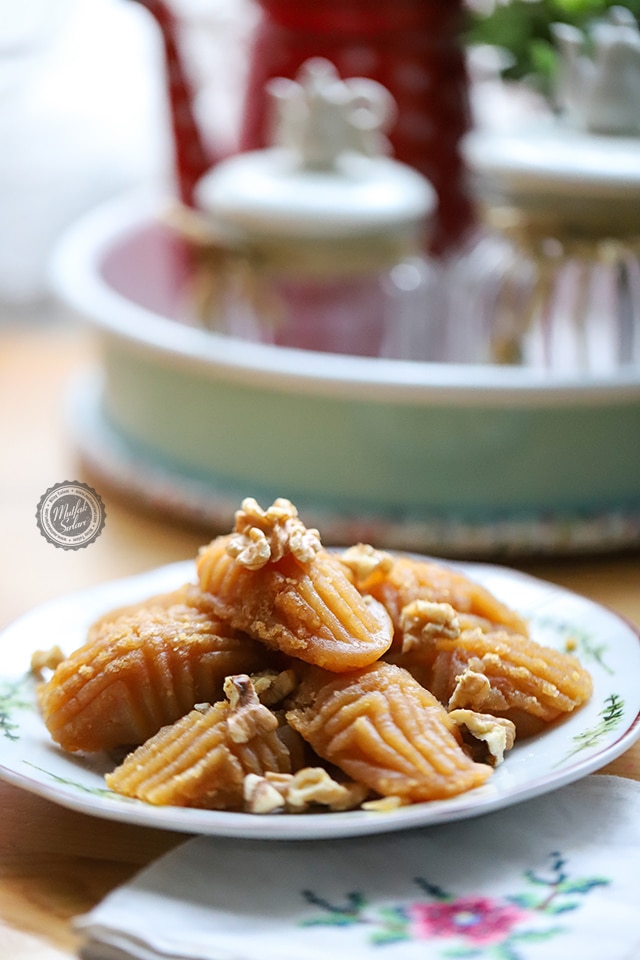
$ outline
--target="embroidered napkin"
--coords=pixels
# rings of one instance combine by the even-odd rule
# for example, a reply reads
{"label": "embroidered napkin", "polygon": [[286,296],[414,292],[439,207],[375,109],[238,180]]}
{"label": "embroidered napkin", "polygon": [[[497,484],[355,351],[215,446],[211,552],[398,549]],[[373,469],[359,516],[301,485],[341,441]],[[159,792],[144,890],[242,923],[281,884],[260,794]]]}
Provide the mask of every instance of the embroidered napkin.
{"label": "embroidered napkin", "polygon": [[80,955],[86,960],[326,960],[348,956],[352,960],[444,960],[448,958],[485,958],[489,960],[556,960],[572,956],[581,960],[632,960],[640,956],[640,783],[610,776],[592,775],[559,791],[474,819],[398,833],[325,841],[262,841],[207,837],[191,838],[114,892],[76,924],[87,939]]}

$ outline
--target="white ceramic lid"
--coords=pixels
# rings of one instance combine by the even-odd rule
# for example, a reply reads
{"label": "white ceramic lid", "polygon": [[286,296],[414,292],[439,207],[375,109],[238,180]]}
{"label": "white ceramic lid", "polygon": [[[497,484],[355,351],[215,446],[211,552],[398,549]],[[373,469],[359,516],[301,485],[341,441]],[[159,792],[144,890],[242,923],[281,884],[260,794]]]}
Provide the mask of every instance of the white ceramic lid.
{"label": "white ceramic lid", "polygon": [[197,193],[198,203],[219,229],[243,234],[292,236],[328,238],[400,229],[424,221],[435,208],[435,194],[428,182],[413,169],[385,157],[370,158],[352,152],[343,154],[332,172],[300,169],[292,152],[284,149],[273,148],[240,155],[222,162],[200,182]]}
{"label": "white ceramic lid", "polygon": [[583,198],[626,198],[640,200],[640,137],[607,136],[571,128],[555,118],[524,125],[508,131],[474,130],[464,138],[462,148],[465,159],[472,171],[481,177],[481,182],[500,184],[505,191],[514,196],[523,195],[571,196]]}
{"label": "white ceramic lid", "polygon": [[317,57],[303,65],[296,81],[277,79],[268,88],[276,105],[274,145],[267,149],[241,154],[221,162],[201,179],[196,194],[198,205],[209,217],[213,228],[227,235],[277,236],[326,239],[402,230],[424,224],[436,207],[436,194],[429,182],[416,170],[384,154],[388,147],[384,132],[395,110],[394,100],[382,85],[364,78],[339,79],[333,65]]}
{"label": "white ceramic lid", "polygon": [[620,220],[628,227],[640,213],[640,32],[632,12],[614,5],[599,19],[594,20],[585,32],[563,22],[551,25],[558,56],[555,96],[559,115],[524,122],[510,130],[476,129],[462,142],[465,159],[477,178],[480,194],[490,201],[496,194],[522,208],[535,207],[538,214],[570,215],[573,220]]}

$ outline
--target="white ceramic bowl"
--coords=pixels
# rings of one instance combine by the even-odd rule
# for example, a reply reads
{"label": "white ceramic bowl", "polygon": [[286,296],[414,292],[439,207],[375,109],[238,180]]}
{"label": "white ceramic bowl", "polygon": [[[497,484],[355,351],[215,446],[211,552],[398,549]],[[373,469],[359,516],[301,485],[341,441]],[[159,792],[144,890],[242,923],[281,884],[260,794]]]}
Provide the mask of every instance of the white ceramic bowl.
{"label": "white ceramic bowl", "polygon": [[242,496],[253,495],[265,506],[277,495],[294,500],[307,524],[320,526],[327,542],[369,541],[378,545],[465,556],[611,549],[640,545],[640,369],[632,367],[607,377],[553,375],[519,367],[439,364],[344,356],[256,344],[202,330],[177,320],[184,302],[188,265],[182,244],[161,221],[162,199],[125,196],[89,214],[63,237],[53,262],[53,282],[60,299],[94,326],[101,340],[101,370],[75,391],[72,424],[81,453],[93,472],[151,506],[210,526],[227,528]]}

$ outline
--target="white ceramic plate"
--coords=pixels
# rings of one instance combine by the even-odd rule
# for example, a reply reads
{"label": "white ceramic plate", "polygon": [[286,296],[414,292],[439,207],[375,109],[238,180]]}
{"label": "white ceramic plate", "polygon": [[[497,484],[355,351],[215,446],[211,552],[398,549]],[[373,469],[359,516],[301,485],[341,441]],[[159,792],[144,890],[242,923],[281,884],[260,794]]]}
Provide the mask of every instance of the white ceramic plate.
{"label": "white ceramic plate", "polygon": [[58,644],[67,653],[82,644],[88,623],[107,610],[174,588],[195,577],[194,563],[186,562],[163,567],[135,577],[106,584],[41,606],[14,623],[0,637],[0,776],[17,785],[73,809],[104,818],[189,833],[268,839],[314,839],[379,833],[473,817],[555,789],[596,770],[627,750],[640,735],[640,642],[639,632],[617,615],[584,598],[556,586],[498,566],[482,564],[452,564],[480,582],[529,619],[533,638],[562,650],[569,641],[594,678],[593,698],[583,709],[539,736],[518,743],[486,784],[457,798],[420,804],[385,813],[357,812],[265,816],[167,807],[160,808],[119,796],[106,789],[102,775],[112,766],[106,757],[65,755],[52,742],[35,706],[35,683],[29,672],[31,652]]}

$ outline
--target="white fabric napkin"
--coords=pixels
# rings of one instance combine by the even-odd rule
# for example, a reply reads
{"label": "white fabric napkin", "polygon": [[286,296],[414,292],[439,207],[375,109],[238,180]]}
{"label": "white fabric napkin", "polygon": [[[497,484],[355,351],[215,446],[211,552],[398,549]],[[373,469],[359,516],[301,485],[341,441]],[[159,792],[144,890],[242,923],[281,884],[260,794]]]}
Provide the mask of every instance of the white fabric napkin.
{"label": "white fabric napkin", "polygon": [[559,791],[474,819],[400,833],[325,841],[262,841],[207,837],[192,838],[154,863],[76,922],[86,941],[80,955],[86,960],[338,960],[347,956],[352,960],[445,960],[449,958],[485,958],[489,960],[556,960],[569,957],[584,960],[632,960],[640,957],[640,784],[613,776],[592,775]]}

